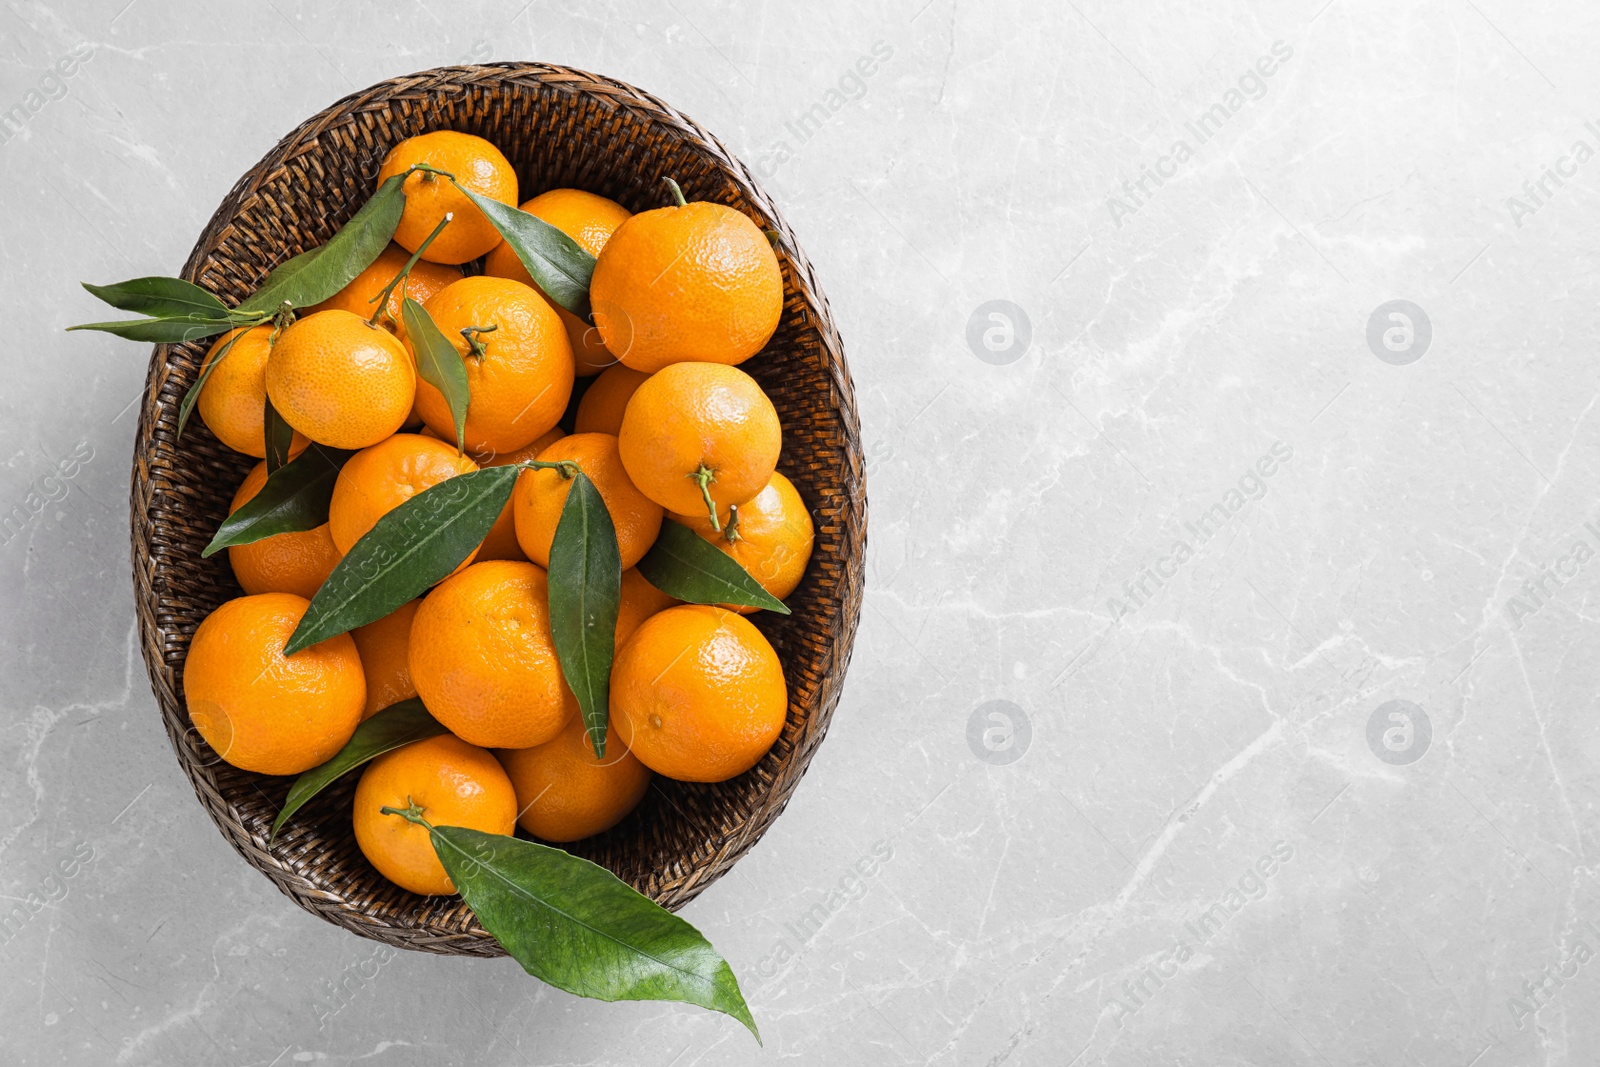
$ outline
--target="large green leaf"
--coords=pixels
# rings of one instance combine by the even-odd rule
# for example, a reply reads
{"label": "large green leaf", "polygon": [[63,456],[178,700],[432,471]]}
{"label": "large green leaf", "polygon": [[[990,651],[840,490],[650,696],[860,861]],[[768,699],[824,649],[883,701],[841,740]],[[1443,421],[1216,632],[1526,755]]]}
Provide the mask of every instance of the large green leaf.
{"label": "large green leaf", "polygon": [[580,471],[573,476],[549,553],[549,604],[552,639],[564,677],[578,701],[591,744],[597,756],[604,758],[608,718],[608,696],[620,595],[621,569],[617,537],[608,509],[593,481]]}
{"label": "large green leaf", "polygon": [[374,194],[327,243],[287,260],[271,272],[261,287],[238,307],[240,311],[273,312],[286,300],[295,309],[304,309],[332,297],[375,260],[392,238],[404,208],[403,175],[394,175],[382,183]]}
{"label": "large green leaf", "polygon": [[213,294],[183,279],[159,276],[151,276],[102,286],[82,282],[86,290],[117,309],[160,318],[197,317],[226,321],[230,315],[227,307]]}
{"label": "large green leaf", "polygon": [[402,303],[402,317],[407,337],[416,356],[418,376],[443,394],[452,414],[459,450],[464,450],[464,427],[469,401],[469,383],[464,361],[460,353],[438,327],[427,311],[415,300],[407,296]]}
{"label": "large green leaf", "polygon": [[643,896],[602,867],[555,848],[511,837],[451,826],[437,826],[429,831],[436,852],[462,897],[482,924],[530,974],[569,993],[601,1000],[669,1000],[699,1005],[735,1018],[761,1039],[731,967],[696,928]]}
{"label": "large green leaf", "polygon": [[128,340],[151,343],[180,343],[199,340],[228,330],[232,324],[229,320],[190,315],[170,317],[112,321],[68,326],[67,331],[88,330],[110,333]]}
{"label": "large green leaf", "polygon": [[529,274],[549,298],[579,317],[587,320],[590,310],[588,291],[596,260],[564,232],[527,212],[473,192],[458,183],[457,187],[477,206],[516,254]]}
{"label": "large green leaf", "polygon": [[383,515],[367,533],[353,545],[315,595],[284,650],[289,655],[328,638],[382,618],[450,574],[480,544],[495,522],[509,497],[522,467],[510,465],[464,473],[434,485]]}
{"label": "large green leaf", "polygon": [[202,552],[202,557],[208,557],[225,548],[251,543],[282,533],[312,530],[328,521],[328,507],[340,469],[352,453],[312,444],[297,457],[270,474],[265,484],[254,496],[225,519],[210,543]]}
{"label": "large green leaf", "polygon": [[430,715],[419,698],[409,698],[379,711],[359,725],[351,738],[333,758],[299,776],[290,789],[283,808],[272,825],[269,844],[284,823],[323,789],[347,773],[365,764],[380,755],[416,741],[444,733],[447,729]]}
{"label": "large green leaf", "polygon": [[663,522],[657,541],[637,566],[641,574],[655,587],[680,600],[700,604],[726,604],[756,607],[784,614],[791,613],[782,601],[772,596],[735,560],[685,526],[669,519]]}

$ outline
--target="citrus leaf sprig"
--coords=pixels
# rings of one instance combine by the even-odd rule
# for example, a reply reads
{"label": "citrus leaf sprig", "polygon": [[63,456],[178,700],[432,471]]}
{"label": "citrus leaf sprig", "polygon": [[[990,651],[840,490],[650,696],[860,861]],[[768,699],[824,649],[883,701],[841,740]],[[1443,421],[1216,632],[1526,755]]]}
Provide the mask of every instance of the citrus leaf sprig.
{"label": "citrus leaf sprig", "polygon": [[348,551],[319,588],[283,650],[288,656],[319,642],[385,617],[450,574],[478,547],[502,511],[522,468],[517,464],[466,472],[436,483],[383,515]]}
{"label": "citrus leaf sprig", "polygon": [[345,774],[364,765],[378,756],[416,741],[445,733],[447,729],[429,714],[420,699],[413,697],[383,708],[360,724],[351,738],[333,758],[301,774],[291,786],[283,808],[274,821],[269,836],[269,846],[285,822],[321,791]]}
{"label": "citrus leaf sprig", "polygon": [[383,182],[375,193],[326,243],[291,258],[274,269],[256,292],[241,303],[238,311],[272,315],[286,302],[296,309],[308,308],[334,296],[375,260],[392,239],[405,205],[403,184],[406,174],[397,174]]}
{"label": "citrus leaf sprig", "polygon": [[591,745],[598,759],[605,756],[609,709],[609,684],[614,655],[615,630],[620,603],[621,563],[616,532],[604,500],[591,479],[579,469],[571,475],[571,483],[552,541],[549,557],[549,606],[552,640],[563,675],[578,701]]}
{"label": "citrus leaf sprig", "polygon": [[457,183],[457,187],[480,211],[516,254],[524,268],[549,298],[586,322],[590,316],[589,287],[596,260],[565,232],[529,213],[479,194]]}
{"label": "citrus leaf sprig", "polygon": [[[461,827],[432,825],[426,818],[426,809],[413,804],[405,809],[384,807],[383,814],[404,818],[427,829],[435,852],[458,891],[484,927],[528,973],[566,992],[601,1000],[664,1000],[695,1004],[732,1016],[761,1038],[731,968],[699,930],[633,889],[604,868],[555,847]],[[269,847],[284,824],[330,784],[386,753],[447,731],[416,697],[383,709],[361,724],[339,754],[296,778],[270,832]]]}
{"label": "citrus leaf sprig", "polygon": [[729,604],[766,609],[786,615],[791,613],[784,603],[772,595],[734,559],[687,527],[668,518],[664,521],[656,542],[637,565],[639,571],[652,585],[677,599],[696,604]]}
{"label": "citrus leaf sprig", "polygon": [[415,300],[407,295],[402,304],[402,319],[416,359],[418,376],[441,393],[447,402],[455,427],[458,452],[464,451],[465,420],[469,403],[469,382],[463,356],[443,333],[427,311]]}
{"label": "citrus leaf sprig", "polygon": [[213,294],[183,279],[155,276],[140,278],[105,286],[83,283],[83,288],[114,308],[160,318],[192,317],[215,320],[225,319],[230,310]]}
{"label": "citrus leaf sprig", "polygon": [[214,295],[182,278],[148,277],[102,286],[83,283],[85,289],[117,309],[146,314],[149,318],[75,325],[68,330],[97,330],[132,340],[159,343],[175,343],[199,340],[238,326],[259,325],[271,319],[284,304],[304,309],[332,297],[378,257],[392,237],[404,207],[403,174],[390,178],[328,242],[291,258],[273,270],[259,289],[231,311]]}
{"label": "citrus leaf sprig", "polygon": [[[403,174],[386,180],[378,190],[328,242],[288,259],[270,272],[262,286],[235,309],[228,309],[216,296],[184,279],[154,276],[103,286],[83,283],[86,290],[120,310],[146,314],[149,318],[74,325],[67,330],[97,330],[135,341],[159,343],[193,342],[239,327],[249,328],[275,321],[285,324],[294,309],[306,309],[335,295],[376,259],[392,238],[404,207]],[[177,432],[180,438],[207,379],[247,331],[242,328],[207,362],[180,404]]]}
{"label": "citrus leaf sprig", "polygon": [[551,846],[462,827],[433,826],[416,806],[407,809],[383,808],[384,813],[405,818],[427,829],[437,855],[460,894],[482,924],[529,974],[570,993],[604,1001],[667,1000],[694,1004],[729,1015],[747,1027],[760,1043],[760,1034],[729,964],[694,926],[645,897],[604,868]]}
{"label": "citrus leaf sprig", "polygon": [[345,461],[354,453],[312,444],[297,457],[270,473],[265,484],[256,494],[226,518],[201,554],[204,559],[223,549],[255,542],[277,534],[312,530],[328,521],[328,510],[335,483]]}

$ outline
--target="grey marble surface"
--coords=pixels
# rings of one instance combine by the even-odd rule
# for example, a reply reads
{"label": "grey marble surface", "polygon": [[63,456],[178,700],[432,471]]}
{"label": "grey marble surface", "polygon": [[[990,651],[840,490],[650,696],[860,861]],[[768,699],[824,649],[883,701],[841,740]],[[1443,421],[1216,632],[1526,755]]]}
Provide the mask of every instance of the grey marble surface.
{"label": "grey marble surface", "polygon": [[[0,649],[0,903],[14,915],[0,945],[0,1060],[7,1064],[815,1064],[1550,1065],[1600,1062],[1600,886],[1596,886],[1598,552],[1595,232],[1600,223],[1600,13],[1591,4],[1453,0],[823,3],[370,4],[11,1],[0,14],[0,109],[6,109],[0,275],[8,337],[0,358]],[[173,272],[230,183],[305,115],[374,80],[431,66],[500,58],[564,62],[638,83],[696,117],[760,170],[808,249],[846,338],[870,461],[870,580],[851,675],[831,733],[787,812],[746,859],[687,910],[743,976],[766,1046],[727,1019],[680,1006],[586,1002],[542,987],[511,964],[388,953],[301,912],[228,848],[197,804],[167,745],[135,646],[124,500],[145,348],[61,327],[100,315],[76,283]]]}

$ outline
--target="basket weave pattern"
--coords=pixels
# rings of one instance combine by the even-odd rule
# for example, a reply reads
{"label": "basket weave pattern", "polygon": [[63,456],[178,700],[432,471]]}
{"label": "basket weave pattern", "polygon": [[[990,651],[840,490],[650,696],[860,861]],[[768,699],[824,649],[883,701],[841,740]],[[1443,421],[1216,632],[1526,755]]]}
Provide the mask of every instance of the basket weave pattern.
{"label": "basket weave pattern", "polygon": [[[790,700],[785,728],[769,754],[750,772],[724,784],[696,785],[657,778],[642,805],[617,828],[571,847],[670,909],[684,905],[729,868],[779,815],[823,737],[842,686],[862,598],[866,518],[863,464],[853,388],[827,304],[788,226],[742,164],[693,121],[646,93],[620,82],[556,65],[510,63],[441,68],[381,83],[343,99],[301,125],[240,179],[212,216],[182,274],[232,305],[249,295],[275,264],[326,241],[372,193],[381,158],[402,138],[449,128],[480,135],[500,147],[518,170],[522,200],[549,188],[576,187],[611,197],[636,212],[668,203],[663,176],[675,177],[689,198],[731,204],[779,235],[786,300],[779,329],[766,351],[744,365],[773,399],[785,429],[780,469],[793,480],[816,520],[816,546],[804,582],[789,599],[792,617],[761,613],[751,618],[771,640],[784,665]],[[345,776],[294,817],[269,848],[267,835],[291,782],[229,767],[192,729],[182,697],[182,669],[197,624],[219,604],[241,594],[222,553],[203,561],[199,554],[225,516],[234,489],[255,461],[221,446],[196,416],[176,438],[177,411],[203,360],[207,343],[156,346],[150,361],[134,453],[131,499],[132,555],[142,651],[169,738],[206,811],[238,853],[305,909],[356,933],[397,946],[450,954],[489,956],[504,954],[457,897],[421,897],[395,887],[370,867],[354,842],[349,811],[357,775]]]}

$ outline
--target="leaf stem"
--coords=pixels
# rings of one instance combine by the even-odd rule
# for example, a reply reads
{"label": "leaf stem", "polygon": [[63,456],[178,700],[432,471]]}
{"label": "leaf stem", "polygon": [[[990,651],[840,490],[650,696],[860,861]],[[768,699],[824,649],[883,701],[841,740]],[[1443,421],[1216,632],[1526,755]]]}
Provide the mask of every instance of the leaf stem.
{"label": "leaf stem", "polygon": [[423,816],[424,808],[416,804],[408,794],[406,808],[396,808],[384,805],[380,810],[382,814],[402,816],[414,824],[422,826],[432,832],[434,828]]}
{"label": "leaf stem", "polygon": [[376,303],[377,306],[368,322],[369,326],[376,326],[379,315],[387,312],[389,300],[395,288],[408,279],[410,273],[428,247],[453,219],[453,213],[447,212],[438,224],[410,257],[404,266],[379,294],[369,299],[369,303]]}
{"label": "leaf stem", "polygon": [[498,327],[494,324],[486,326],[468,326],[459,331],[468,344],[469,348],[468,355],[480,361],[486,356],[487,352],[485,344],[478,335],[494,332]]}
{"label": "leaf stem", "polygon": [[681,207],[687,206],[687,202],[681,187],[672,177],[668,176],[663,179],[669,186],[676,202],[676,206]]}
{"label": "leaf stem", "polygon": [[709,491],[709,486],[715,479],[715,474],[713,470],[702,463],[696,470],[687,476],[698,483],[703,498],[708,510],[711,525],[714,532],[722,532],[722,526],[719,520],[716,506]]}

